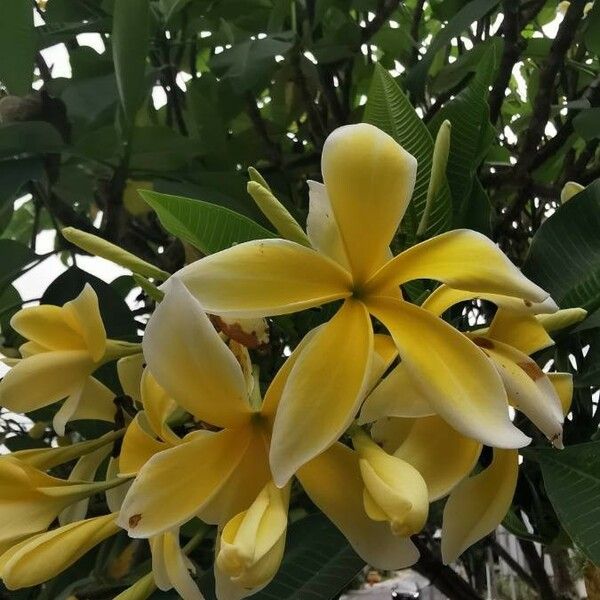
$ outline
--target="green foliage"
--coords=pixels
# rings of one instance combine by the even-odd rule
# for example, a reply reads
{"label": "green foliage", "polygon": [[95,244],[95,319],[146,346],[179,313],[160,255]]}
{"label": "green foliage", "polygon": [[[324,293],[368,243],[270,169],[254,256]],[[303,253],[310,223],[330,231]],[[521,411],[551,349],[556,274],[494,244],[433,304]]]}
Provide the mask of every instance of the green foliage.
{"label": "green foliage", "polygon": [[274,234],[246,217],[223,207],[215,206],[200,200],[196,200],[149,191],[141,191],[141,195],[156,212],[162,224],[170,233],[191,244],[205,254],[210,254],[229,247],[236,243],[257,239],[274,238]]}
{"label": "green foliage", "polygon": [[[288,214],[303,226],[308,212],[307,179],[320,180],[320,154],[327,135],[338,126],[363,120],[384,129],[419,160],[414,196],[392,247],[394,252],[452,228],[469,227],[488,235],[564,308],[582,306],[591,313],[583,322],[552,334],[557,344],[535,355],[541,367],[552,359],[557,369],[573,373],[576,393],[565,429],[566,452],[551,452],[539,438],[524,460],[515,502],[504,523],[516,536],[556,546],[579,545],[590,560],[598,561],[597,505],[600,494],[598,455],[600,361],[600,1],[583,17],[583,3],[573,1],[561,25],[555,0],[513,3],[496,0],[319,1],[287,0],[54,0],[44,1],[4,0],[0,31],[0,325],[3,353],[14,357],[23,340],[10,327],[10,318],[30,297],[21,297],[19,278],[54,254],[69,268],[38,294],[45,303],[64,304],[89,282],[97,292],[109,336],[136,342],[155,303],[163,298],[157,282],[195,258],[250,240],[276,236],[247,193],[247,167],[257,167]],[[256,598],[334,598],[352,579],[362,565],[335,528],[314,514],[293,524],[281,574]],[[115,546],[103,545],[47,586],[13,596],[42,600],[79,594],[108,599],[148,571],[148,555],[137,556],[128,574],[116,582],[109,576],[108,558],[124,548],[122,539]],[[127,250],[117,261],[138,271],[108,283],[77,268],[78,251],[58,233],[72,226]],[[282,352],[328,316],[328,308],[270,320],[274,355],[253,357],[260,365],[261,383],[279,367]],[[451,127],[448,161],[421,231],[432,170],[434,138],[445,119]],[[39,440],[20,432],[4,442],[12,449],[56,444],[56,436],[50,430]],[[192,556],[200,574],[211,571],[212,547],[199,547]],[[404,289],[408,298],[421,301],[432,286],[427,282],[413,282]],[[559,194],[567,181],[580,182],[586,189],[563,205]],[[61,60],[48,49],[58,44],[68,54],[71,76],[57,76]],[[90,423],[75,422],[70,434],[76,438],[91,435]],[[488,307],[469,305],[469,310],[489,323]],[[101,371],[96,376],[113,385],[115,373]],[[44,422],[52,416],[44,408],[31,416]],[[156,591],[152,598],[176,598],[177,593]],[[518,425],[531,434],[531,425],[519,419]],[[466,317],[450,315],[466,327]],[[1,421],[3,439],[10,428]]]}
{"label": "green foliage", "polygon": [[540,463],[547,493],[560,519],[561,523],[574,541],[590,560],[600,565],[600,537],[598,533],[600,526],[600,504],[598,500],[600,493],[600,442],[591,442],[586,444],[575,445],[558,452],[548,449],[537,449],[533,451],[527,451],[527,455]]}

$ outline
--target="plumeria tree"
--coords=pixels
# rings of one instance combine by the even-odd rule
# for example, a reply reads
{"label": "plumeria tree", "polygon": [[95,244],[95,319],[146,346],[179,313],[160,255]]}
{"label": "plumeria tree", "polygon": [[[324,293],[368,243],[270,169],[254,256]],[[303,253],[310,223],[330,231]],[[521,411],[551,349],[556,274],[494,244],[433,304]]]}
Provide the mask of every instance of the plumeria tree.
{"label": "plumeria tree", "polygon": [[[219,2],[197,0],[10,0],[0,18],[0,325],[2,344],[0,494],[0,576],[4,596],[19,599],[272,599],[337,598],[367,566],[384,572],[413,567],[453,600],[484,598],[486,559],[502,559],[520,580],[525,594],[547,600],[576,597],[575,580],[584,578],[590,599],[600,590],[600,410],[600,159],[600,3],[547,0],[254,0]],[[90,256],[108,260],[126,274],[100,279],[82,268]],[[495,538],[499,525],[515,536],[526,561],[517,562]]]}

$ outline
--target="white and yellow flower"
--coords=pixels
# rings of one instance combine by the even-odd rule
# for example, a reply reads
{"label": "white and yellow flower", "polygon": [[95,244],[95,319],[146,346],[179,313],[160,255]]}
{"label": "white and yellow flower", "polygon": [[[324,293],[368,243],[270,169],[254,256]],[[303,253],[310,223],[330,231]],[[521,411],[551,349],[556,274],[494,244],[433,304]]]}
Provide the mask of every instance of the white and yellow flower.
{"label": "white and yellow flower", "polygon": [[434,279],[459,289],[508,295],[530,302],[542,302],[548,294],[526,279],[488,238],[468,230],[455,230],[418,244],[392,259],[388,247],[408,206],[415,183],[416,160],[387,135],[369,124],[340,127],[327,138],[322,157],[323,184],[311,183],[307,233],[313,248],[282,239],[249,241],[190,264],[175,275],[185,283],[207,312],[227,317],[257,317],[290,313],[338,300],[344,301],[335,316],[313,336],[290,374],[274,424],[270,453],[271,466],[276,484],[282,487],[299,468],[331,445],[348,428],[362,401],[372,359],[373,335],[370,314],[382,322],[394,338],[404,364],[422,388],[434,409],[463,433],[500,447],[520,447],[529,441],[509,420],[506,395],[500,376],[475,344],[431,313],[401,299],[397,286],[415,279]]}

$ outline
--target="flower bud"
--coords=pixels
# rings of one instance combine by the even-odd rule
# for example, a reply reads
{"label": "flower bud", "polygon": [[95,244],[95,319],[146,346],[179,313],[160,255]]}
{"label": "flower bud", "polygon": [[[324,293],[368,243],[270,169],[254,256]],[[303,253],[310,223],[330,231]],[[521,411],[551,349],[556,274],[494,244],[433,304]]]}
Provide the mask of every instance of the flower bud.
{"label": "flower bud", "polygon": [[265,585],[275,575],[283,555],[287,525],[287,512],[289,500],[289,486],[283,489],[278,488],[270,481],[262,490],[248,510],[238,514],[229,521],[223,529],[216,561],[218,569],[239,586],[249,589]]}
{"label": "flower bud", "polygon": [[423,477],[412,465],[394,456],[388,454],[360,429],[356,429],[352,436],[354,446],[359,455],[359,466],[364,485],[363,500],[366,513],[372,519],[378,521],[389,521],[393,534],[401,536],[409,536],[421,530],[426,521],[428,513],[428,489]]}

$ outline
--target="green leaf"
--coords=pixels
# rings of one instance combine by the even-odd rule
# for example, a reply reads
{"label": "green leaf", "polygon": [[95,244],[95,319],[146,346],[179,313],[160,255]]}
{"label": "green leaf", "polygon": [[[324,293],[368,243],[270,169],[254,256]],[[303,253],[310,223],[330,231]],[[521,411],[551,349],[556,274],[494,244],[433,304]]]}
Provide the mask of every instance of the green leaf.
{"label": "green leaf", "polygon": [[590,108],[579,112],[573,120],[573,125],[576,132],[585,140],[591,140],[600,137],[600,108]]}
{"label": "green leaf", "polygon": [[585,42],[588,49],[597,56],[600,56],[600,4],[595,3],[587,17],[587,28],[585,34]]}
{"label": "green leaf", "polygon": [[275,59],[276,55],[283,55],[291,48],[292,43],[289,39],[290,35],[284,36],[279,35],[278,38],[268,37],[262,39],[250,40],[235,44],[232,48],[217,55],[211,60],[211,66],[223,80],[230,80],[234,90],[240,94],[266,85],[277,66]]}
{"label": "green leaf", "polygon": [[26,159],[0,161],[0,231],[3,231],[8,224],[13,213],[13,205],[18,193],[27,182],[41,178],[43,171],[43,162],[37,158],[24,158]]}
{"label": "green leaf", "polygon": [[[450,151],[447,168],[447,175],[454,203],[455,225],[463,227],[468,216],[469,203],[477,170],[495,137],[489,119],[489,107],[487,101],[490,86],[494,78],[497,47],[491,47],[482,58],[477,71],[469,84],[437,113],[429,126],[430,131],[437,132],[444,120],[449,120],[452,126]],[[479,191],[479,196],[486,194],[482,187]]]}
{"label": "green leaf", "polygon": [[[356,554],[342,534],[323,514],[316,514],[301,519],[292,524],[289,528],[285,554],[280,569],[271,583],[252,597],[256,600],[329,600],[337,598],[364,566],[364,561]],[[211,588],[214,584],[211,570],[201,584],[207,600],[214,600],[215,596]]]}
{"label": "green leaf", "polygon": [[472,0],[454,15],[446,25],[434,38],[428,48],[426,53],[412,70],[408,73],[407,82],[407,86],[413,93],[416,97],[421,98],[424,92],[427,75],[433,61],[438,51],[445,47],[451,40],[459,35],[473,23],[479,20],[492,10],[499,4],[500,0]]}
{"label": "green leaf", "polygon": [[21,122],[8,123],[0,125],[0,159],[8,158],[23,155],[50,153],[60,152],[65,145],[58,131],[51,124],[41,121],[25,121]]}
{"label": "green leaf", "polygon": [[540,463],[546,491],[562,525],[569,535],[591,561],[600,566],[600,441],[571,446],[561,451],[541,448],[526,450],[524,454]]}
{"label": "green leaf", "polygon": [[115,0],[113,16],[112,42],[113,48],[113,57],[118,89],[126,120],[131,125],[142,102],[145,94],[145,66],[150,40],[150,0]]}
{"label": "green leaf", "polygon": [[138,327],[128,306],[117,290],[111,287],[111,285],[92,275],[76,267],[71,267],[53,281],[42,296],[41,303],[61,306],[66,302],[76,297],[87,283],[91,285],[98,297],[101,315],[109,338],[129,341],[138,341],[137,331]]}
{"label": "green leaf", "polygon": [[533,239],[529,253],[523,268],[524,274],[548,291],[561,308],[574,307],[583,307],[590,313],[600,307],[600,217],[600,180],[596,180],[585,189],[559,208],[539,229]]}
{"label": "green leaf", "polygon": [[162,225],[173,235],[191,244],[207,255],[230,247],[234,244],[256,239],[262,239],[275,237],[274,233],[264,228],[250,219],[226,208],[199,200],[164,194],[146,190],[138,191],[144,199],[156,212]]}
{"label": "green leaf", "polygon": [[[376,65],[369,92],[363,120],[378,127],[390,135],[418,160],[418,168],[414,193],[406,214],[401,225],[401,231],[407,236],[407,246],[414,242],[417,229],[426,204],[427,193],[431,172],[434,143],[431,134],[391,75],[381,65]],[[445,183],[440,194],[435,200],[428,221],[426,238],[450,229],[452,217],[452,202],[448,185]]]}
{"label": "green leaf", "polygon": [[512,534],[522,539],[533,541],[540,542],[542,538],[530,533],[525,524],[513,509],[511,508],[502,522],[502,525]]}
{"label": "green leaf", "polygon": [[25,95],[31,90],[36,44],[33,17],[33,8],[30,0],[9,0],[2,3],[2,16],[0,20],[0,80],[12,95]]}
{"label": "green leaf", "polygon": [[36,256],[34,252],[27,246],[19,242],[7,239],[0,239],[0,255],[2,259],[0,263],[0,293],[15,279],[19,276],[24,267],[35,260]]}

